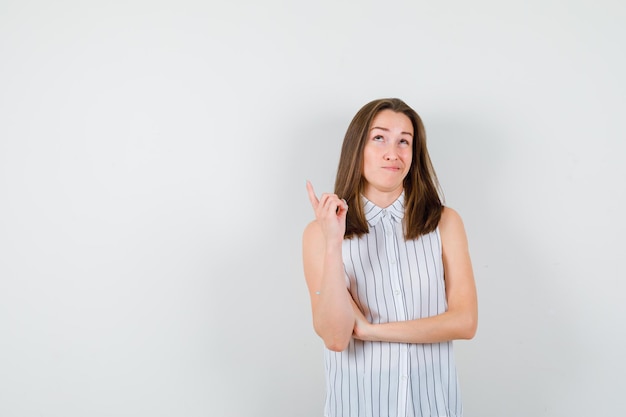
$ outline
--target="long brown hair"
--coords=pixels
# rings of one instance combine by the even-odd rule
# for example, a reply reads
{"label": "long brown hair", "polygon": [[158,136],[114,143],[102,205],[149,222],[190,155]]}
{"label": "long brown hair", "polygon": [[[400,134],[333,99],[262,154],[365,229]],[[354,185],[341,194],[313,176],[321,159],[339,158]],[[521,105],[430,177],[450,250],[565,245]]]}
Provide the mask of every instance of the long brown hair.
{"label": "long brown hair", "polygon": [[360,236],[370,231],[364,214],[361,196],[364,187],[363,166],[363,150],[369,135],[372,120],[381,111],[387,109],[406,115],[412,123],[414,132],[412,163],[403,184],[405,194],[404,239],[414,239],[435,229],[439,222],[443,208],[440,192],[440,187],[426,147],[426,136],[424,126],[418,114],[402,100],[395,98],[387,98],[372,101],[363,106],[356,114],[349,125],[344,138],[335,183],[335,194],[347,201],[349,208],[347,215],[345,238]]}

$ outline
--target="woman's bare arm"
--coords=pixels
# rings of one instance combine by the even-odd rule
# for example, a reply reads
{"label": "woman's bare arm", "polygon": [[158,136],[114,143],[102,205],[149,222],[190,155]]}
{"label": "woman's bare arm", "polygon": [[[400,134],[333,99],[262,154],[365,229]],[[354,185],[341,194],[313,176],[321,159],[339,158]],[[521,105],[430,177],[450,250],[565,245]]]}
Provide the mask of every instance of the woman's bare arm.
{"label": "woman's bare arm", "polygon": [[346,213],[348,208],[346,203],[333,194],[323,194],[318,201],[311,184],[307,181],[307,189],[311,203],[317,218],[306,227],[303,236],[303,264],[306,281],[310,293],[314,328],[317,334],[321,337],[328,348],[335,351],[342,351],[347,347],[351,339],[355,322],[355,315],[352,306],[352,299],[346,286],[342,255],[342,245],[345,232]]}
{"label": "woman's bare arm", "polygon": [[466,235],[461,217],[453,210],[445,207],[439,225],[439,229],[442,241],[444,270],[448,310],[441,314],[427,318],[380,324],[370,324],[353,303],[353,310],[356,316],[356,323],[354,329],[354,337],[361,340],[412,343],[433,343],[457,339],[470,339],[474,337],[477,327],[478,315],[476,290]]}

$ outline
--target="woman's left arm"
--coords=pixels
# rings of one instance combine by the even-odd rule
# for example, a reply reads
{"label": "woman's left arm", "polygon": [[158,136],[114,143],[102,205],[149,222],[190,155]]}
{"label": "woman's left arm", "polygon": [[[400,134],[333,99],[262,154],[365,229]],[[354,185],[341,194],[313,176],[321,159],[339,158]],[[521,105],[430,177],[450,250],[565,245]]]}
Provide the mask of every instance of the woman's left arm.
{"label": "woman's left arm", "polygon": [[451,208],[445,207],[439,223],[439,228],[442,244],[444,274],[448,309],[444,313],[426,318],[397,322],[378,324],[372,324],[368,322],[355,304],[353,304],[357,318],[353,333],[353,337],[360,340],[410,343],[434,343],[457,339],[470,339],[474,337],[477,328],[478,314],[476,289],[469,252],[468,243],[462,220],[458,213]]}

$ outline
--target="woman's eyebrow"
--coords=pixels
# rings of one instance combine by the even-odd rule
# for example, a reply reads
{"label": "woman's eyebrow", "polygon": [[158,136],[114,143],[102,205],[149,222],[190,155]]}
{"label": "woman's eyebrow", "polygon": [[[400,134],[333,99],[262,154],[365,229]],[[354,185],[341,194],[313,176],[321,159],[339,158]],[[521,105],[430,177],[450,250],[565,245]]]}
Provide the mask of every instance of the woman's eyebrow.
{"label": "woman's eyebrow", "polygon": [[[389,129],[382,127],[375,127],[377,126],[370,128],[370,131],[376,129],[382,130],[388,132],[389,132]],[[413,137],[413,134],[409,132],[401,132],[401,134],[405,134],[410,136]]]}

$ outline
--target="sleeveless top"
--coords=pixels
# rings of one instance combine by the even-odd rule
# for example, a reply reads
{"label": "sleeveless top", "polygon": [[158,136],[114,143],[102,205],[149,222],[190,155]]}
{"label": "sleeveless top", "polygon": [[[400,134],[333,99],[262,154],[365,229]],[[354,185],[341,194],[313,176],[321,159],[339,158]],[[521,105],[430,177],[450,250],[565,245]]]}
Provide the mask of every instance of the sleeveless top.
{"label": "sleeveless top", "polygon": [[[462,409],[452,345],[452,341],[429,344],[417,344],[363,341],[352,339],[347,349],[339,353],[325,349],[325,367],[326,391],[325,416],[330,417],[462,417]],[[343,240],[343,259],[348,289],[370,323],[382,323],[424,318],[442,313],[447,310],[440,235],[438,229],[417,239],[405,241],[403,232],[404,192],[390,207],[382,209],[363,197],[364,209],[370,232],[366,235]]]}

